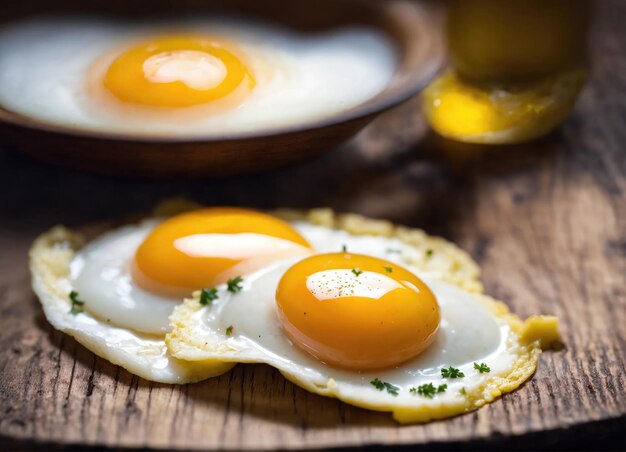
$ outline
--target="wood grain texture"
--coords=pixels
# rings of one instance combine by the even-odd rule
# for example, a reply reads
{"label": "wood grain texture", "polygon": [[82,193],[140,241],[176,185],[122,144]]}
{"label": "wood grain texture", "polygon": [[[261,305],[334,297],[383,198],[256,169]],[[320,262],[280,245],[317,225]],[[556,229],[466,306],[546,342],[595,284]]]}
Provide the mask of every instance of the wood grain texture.
{"label": "wood grain texture", "polygon": [[[427,134],[419,115],[419,101],[413,101],[377,120],[351,143],[313,162],[268,174],[215,181],[148,183],[104,179],[44,166],[12,153],[0,151],[0,436],[11,447],[37,447],[42,443],[193,449],[317,448],[377,444],[406,444],[445,448],[470,440],[510,447],[623,447],[626,418],[625,374],[626,334],[626,75],[625,1],[597,1],[598,21],[592,40],[593,76],[573,115],[552,136],[531,145],[497,149],[458,146]],[[35,235],[57,222],[75,226],[144,211],[163,197],[182,194],[208,204],[233,204],[265,208],[329,206],[341,211],[353,211],[419,227],[447,237],[470,251],[483,267],[486,292],[508,302],[516,314],[550,313],[560,317],[566,349],[542,355],[536,376],[517,391],[473,413],[426,425],[398,426],[385,414],[370,412],[302,391],[265,365],[239,366],[220,378],[186,386],[168,386],[146,382],[94,356],[69,337],[50,329],[29,286],[27,250]]]}

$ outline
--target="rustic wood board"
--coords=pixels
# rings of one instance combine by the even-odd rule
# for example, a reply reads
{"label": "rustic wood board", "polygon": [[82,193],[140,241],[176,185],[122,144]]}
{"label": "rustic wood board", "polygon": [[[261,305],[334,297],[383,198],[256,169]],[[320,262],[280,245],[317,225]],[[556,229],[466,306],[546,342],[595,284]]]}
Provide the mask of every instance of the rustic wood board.
{"label": "rustic wood board", "polygon": [[[625,3],[619,0],[598,2],[598,23],[592,42],[594,74],[575,112],[559,130],[537,144],[492,150],[457,146],[425,134],[417,99],[377,120],[352,143],[313,162],[267,174],[220,181],[145,183],[99,178],[40,165],[18,155],[0,150],[0,445],[34,449],[43,444],[69,444],[176,449],[304,448],[404,444],[449,447],[471,440],[511,447],[518,445],[623,447],[626,418],[625,376],[626,330],[626,39],[624,32]],[[354,211],[419,227],[444,236],[466,248],[483,266],[486,292],[508,302],[521,317],[540,312],[560,316],[566,349],[542,355],[536,376],[517,391],[476,412],[428,425],[398,426],[385,414],[370,412],[305,392],[289,383],[268,366],[240,366],[220,378],[185,386],[169,386],[143,381],[93,355],[69,337],[51,329],[29,287],[26,252],[35,235],[57,222],[75,226],[144,211],[163,197],[182,194],[208,204],[233,204],[268,208],[281,206],[304,207],[327,205],[341,211]]]}

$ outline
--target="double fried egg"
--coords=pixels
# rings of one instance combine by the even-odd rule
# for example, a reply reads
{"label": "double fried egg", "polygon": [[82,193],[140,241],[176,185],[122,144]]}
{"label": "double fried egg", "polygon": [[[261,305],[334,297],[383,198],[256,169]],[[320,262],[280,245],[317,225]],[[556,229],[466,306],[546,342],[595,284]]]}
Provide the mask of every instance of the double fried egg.
{"label": "double fried egg", "polygon": [[553,318],[536,319],[525,323],[509,313],[503,305],[479,294],[478,268],[464,252],[444,241],[382,221],[367,220],[354,216],[335,217],[330,211],[314,211],[306,216],[290,214],[270,215],[245,209],[207,207],[168,218],[155,218],[110,231],[80,248],[67,230],[57,229],[39,238],[30,254],[34,285],[52,325],[71,334],[96,353],[148,379],[169,382],[193,381],[226,372],[236,363],[266,363],[278,369],[289,380],[310,391],[374,410],[391,411],[400,422],[419,422],[448,416],[473,409],[515,388],[534,373],[542,340],[556,332]]}
{"label": "double fried egg", "polygon": [[303,34],[281,26],[255,21],[213,17],[177,18],[159,22],[123,22],[103,17],[54,18],[50,17],[14,23],[0,28],[0,103],[4,108],[46,122],[104,132],[142,135],[195,135],[210,136],[270,129],[287,128],[349,109],[374,97],[388,85],[396,70],[396,52],[388,37],[371,28],[357,26],[328,30],[313,34]]}

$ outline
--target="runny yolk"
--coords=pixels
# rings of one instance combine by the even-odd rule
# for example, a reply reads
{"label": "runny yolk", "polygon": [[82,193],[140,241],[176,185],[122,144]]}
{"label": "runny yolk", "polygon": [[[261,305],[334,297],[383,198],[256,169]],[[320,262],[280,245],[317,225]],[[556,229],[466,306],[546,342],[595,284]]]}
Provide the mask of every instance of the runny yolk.
{"label": "runny yolk", "polygon": [[249,69],[237,55],[232,45],[210,37],[189,35],[159,37],[140,44],[117,57],[109,67],[103,81],[105,87],[121,101],[155,107],[188,107],[220,100],[243,89],[247,95],[254,87],[256,82]]}
{"label": "runny yolk", "polygon": [[137,249],[132,267],[132,275],[136,283],[147,290],[168,295],[183,296],[202,288],[210,288],[236,277],[248,274],[274,262],[287,258],[309,256],[312,251],[307,241],[289,224],[275,217],[251,210],[236,208],[208,208],[182,214],[168,219],[155,228]]}
{"label": "runny yolk", "polygon": [[279,317],[285,332],[292,342],[321,361],[333,366],[361,370],[385,368],[405,362],[423,352],[433,341],[440,324],[440,311],[435,296],[423,282],[412,273],[398,265],[378,258],[347,253],[314,255],[297,263],[284,274],[277,288],[276,299]]}

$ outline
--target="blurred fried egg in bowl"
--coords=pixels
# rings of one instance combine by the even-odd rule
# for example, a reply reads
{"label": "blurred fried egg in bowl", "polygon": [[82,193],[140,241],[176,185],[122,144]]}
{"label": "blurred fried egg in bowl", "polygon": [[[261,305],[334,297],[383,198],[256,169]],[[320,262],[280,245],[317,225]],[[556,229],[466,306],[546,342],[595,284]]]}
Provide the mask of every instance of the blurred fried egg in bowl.
{"label": "blurred fried egg in bowl", "polygon": [[166,22],[130,22],[101,18],[74,17],[70,19],[48,18],[15,23],[0,30],[0,104],[9,110],[46,122],[94,131],[155,136],[208,136],[276,129],[312,121],[349,109],[374,97],[388,85],[396,69],[396,52],[389,39],[379,31],[364,27],[348,27],[307,35],[283,27],[262,22],[210,17],[203,18],[171,19]]}
{"label": "blurred fried egg in bowl", "polygon": [[478,266],[457,246],[419,231],[353,215],[337,215],[325,208],[304,212],[279,211],[269,214],[241,208],[202,208],[168,217],[160,215],[114,229],[82,245],[79,235],[58,227],[40,237],[31,249],[32,284],[52,325],[69,334],[97,354],[145,378],[162,382],[183,383],[219,375],[238,363],[266,363],[278,369],[289,380],[307,390],[365,408],[392,412],[399,422],[420,422],[447,417],[475,409],[518,387],[534,373],[541,349],[559,340],[555,317],[535,316],[524,322],[509,312],[505,305],[482,294]]}
{"label": "blurred fried egg in bowl", "polygon": [[408,0],[383,2],[352,0],[320,0],[313,2],[276,1],[270,2],[191,0],[172,9],[169,1],[110,2],[96,0],[87,7],[24,4],[19,15],[11,10],[0,28],[0,132],[4,142],[21,151],[48,162],[104,174],[153,178],[225,176],[282,166],[332,149],[358,132],[378,114],[416,95],[433,76],[443,61],[442,42],[432,9]]}

